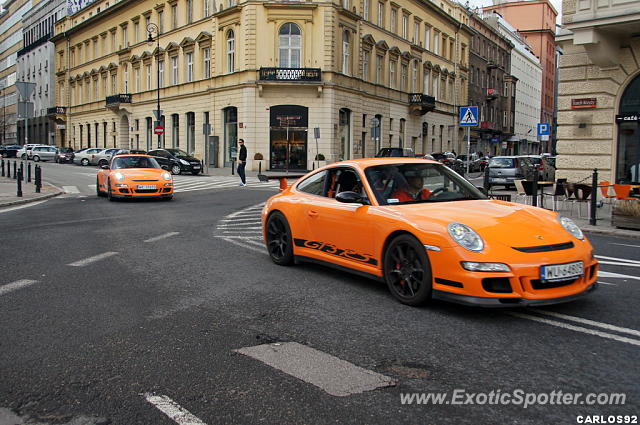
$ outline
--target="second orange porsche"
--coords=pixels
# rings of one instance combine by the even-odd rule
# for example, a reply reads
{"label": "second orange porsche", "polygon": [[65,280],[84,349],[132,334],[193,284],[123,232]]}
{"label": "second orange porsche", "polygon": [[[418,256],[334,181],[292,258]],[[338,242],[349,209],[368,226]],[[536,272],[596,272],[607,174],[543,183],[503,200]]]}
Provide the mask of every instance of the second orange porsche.
{"label": "second orange porsche", "polygon": [[154,197],[169,200],[173,199],[173,179],[170,173],[162,168],[152,156],[127,154],[114,156],[109,165],[102,166],[97,175],[96,182],[97,196],[105,196],[111,201],[120,198],[145,198]]}

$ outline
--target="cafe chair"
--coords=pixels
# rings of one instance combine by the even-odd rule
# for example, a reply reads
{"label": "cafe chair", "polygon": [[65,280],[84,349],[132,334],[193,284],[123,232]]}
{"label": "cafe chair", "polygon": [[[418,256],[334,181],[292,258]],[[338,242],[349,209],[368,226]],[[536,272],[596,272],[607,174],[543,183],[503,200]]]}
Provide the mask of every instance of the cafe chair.
{"label": "cafe chair", "polygon": [[514,184],[516,188],[516,192],[517,192],[515,196],[514,202],[517,202],[518,198],[522,198],[524,203],[527,204],[527,201],[528,195],[525,191],[523,184],[523,180],[514,180]]}
{"label": "cafe chair", "polygon": [[615,192],[614,194],[610,194],[611,190],[611,185],[609,181],[600,181],[599,186],[603,200],[606,202],[608,200],[611,204],[611,200],[616,198]]}
{"label": "cafe chair", "polygon": [[567,179],[557,179],[555,183],[553,184],[552,189],[550,193],[545,192],[541,195],[549,197],[552,199],[552,211],[558,211],[558,201],[564,201],[566,198],[565,187]]}
{"label": "cafe chair", "polygon": [[614,184],[613,189],[614,187],[615,197],[619,200],[634,200],[638,198],[631,197],[629,196],[631,189],[631,185],[619,184]]}
{"label": "cafe chair", "polygon": [[[525,195],[527,199],[531,198],[531,201],[533,201],[533,197],[536,196],[538,197],[537,202],[538,200],[537,205],[540,205],[539,193],[534,193],[533,185],[534,181],[522,180],[521,182],[524,192]],[[529,206],[533,204],[533,202],[529,202]]]}

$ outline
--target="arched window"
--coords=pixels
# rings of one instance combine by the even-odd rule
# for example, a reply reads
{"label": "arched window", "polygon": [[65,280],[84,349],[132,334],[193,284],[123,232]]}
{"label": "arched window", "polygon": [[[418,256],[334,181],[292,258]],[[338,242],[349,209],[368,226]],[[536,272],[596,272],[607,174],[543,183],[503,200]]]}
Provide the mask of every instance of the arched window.
{"label": "arched window", "polygon": [[348,75],[350,70],[350,35],[348,30],[343,30],[343,42],[342,55],[343,59],[342,66],[342,72]]}
{"label": "arched window", "polygon": [[279,65],[283,68],[300,68],[301,64],[301,34],[300,29],[295,23],[286,23],[281,28],[279,32]]}
{"label": "arched window", "polygon": [[235,68],[234,69],[235,57],[235,39],[233,30],[229,30],[227,33],[227,44],[226,42],[227,50],[227,72],[229,73],[234,72]]}

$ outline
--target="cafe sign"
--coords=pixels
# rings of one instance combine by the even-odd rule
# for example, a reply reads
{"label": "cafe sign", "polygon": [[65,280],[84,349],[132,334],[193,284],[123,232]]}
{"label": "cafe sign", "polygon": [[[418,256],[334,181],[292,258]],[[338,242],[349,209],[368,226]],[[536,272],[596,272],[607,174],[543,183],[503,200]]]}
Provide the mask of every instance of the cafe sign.
{"label": "cafe sign", "polygon": [[578,99],[572,99],[571,102],[571,108],[574,109],[585,109],[596,108],[597,104],[597,99],[595,98],[582,98]]}
{"label": "cafe sign", "polygon": [[616,123],[631,122],[640,122],[640,114],[623,114],[619,115],[616,115]]}

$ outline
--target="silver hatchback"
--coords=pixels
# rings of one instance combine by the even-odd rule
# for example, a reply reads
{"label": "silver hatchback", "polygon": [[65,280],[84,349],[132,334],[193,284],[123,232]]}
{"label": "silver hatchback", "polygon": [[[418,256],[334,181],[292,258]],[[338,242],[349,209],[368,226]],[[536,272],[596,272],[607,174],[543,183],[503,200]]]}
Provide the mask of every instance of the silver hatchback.
{"label": "silver hatchback", "polygon": [[130,152],[126,149],[114,148],[110,148],[112,149],[107,149],[97,154],[90,159],[90,164],[99,166],[106,165],[110,163],[112,157],[119,154],[125,154]]}
{"label": "silver hatchback", "polygon": [[489,170],[489,188],[498,185],[502,185],[506,187],[515,186],[515,180],[524,179],[525,175],[524,164],[522,157],[516,156],[497,156],[490,159],[488,164]]}
{"label": "silver hatchback", "polygon": [[99,148],[88,148],[87,150],[81,151],[76,152],[73,159],[74,164],[81,165],[85,166],[90,164],[91,160],[97,155],[107,149]]}
{"label": "silver hatchback", "polygon": [[57,148],[52,146],[36,146],[31,149],[29,157],[35,162],[44,161],[50,161],[54,160],[57,152]]}

